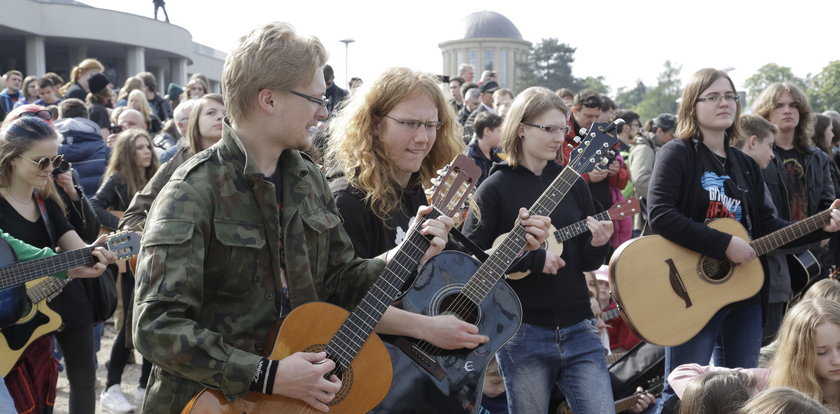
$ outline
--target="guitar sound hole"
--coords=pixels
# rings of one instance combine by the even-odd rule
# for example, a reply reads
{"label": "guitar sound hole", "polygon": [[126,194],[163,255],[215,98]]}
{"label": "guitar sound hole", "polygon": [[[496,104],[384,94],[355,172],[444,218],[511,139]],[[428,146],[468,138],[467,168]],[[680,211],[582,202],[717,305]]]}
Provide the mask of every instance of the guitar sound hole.
{"label": "guitar sound hole", "polygon": [[719,260],[708,257],[703,257],[701,261],[701,268],[699,273],[711,281],[716,282],[722,281],[728,277],[732,273],[733,267],[733,263],[728,260]]}
{"label": "guitar sound hole", "polygon": [[450,314],[455,316],[462,320],[473,324],[477,324],[479,317],[479,306],[463,295],[459,293],[447,296],[441,301],[439,314],[443,315]]}
{"label": "guitar sound hole", "polygon": [[[352,365],[346,369],[343,369],[340,364],[336,363],[336,367],[329,373],[324,376],[328,380],[332,375],[336,375],[342,382],[342,386],[336,394],[335,398],[326,405],[331,406],[337,404],[345,399],[349,393],[354,381],[354,377]],[[326,350],[326,344],[317,344],[306,347],[302,352],[312,352],[314,353],[321,352]],[[337,361],[332,356],[328,355],[327,358]]]}

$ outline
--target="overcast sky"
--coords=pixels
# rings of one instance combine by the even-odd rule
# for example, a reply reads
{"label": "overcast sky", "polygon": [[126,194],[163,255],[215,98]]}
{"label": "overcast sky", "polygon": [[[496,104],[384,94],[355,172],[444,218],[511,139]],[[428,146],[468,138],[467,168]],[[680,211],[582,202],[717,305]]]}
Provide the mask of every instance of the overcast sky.
{"label": "overcast sky", "polygon": [[[403,66],[434,73],[443,71],[439,42],[462,38],[464,33],[463,18],[474,11],[487,10],[498,12],[510,19],[529,42],[536,43],[545,38],[554,37],[576,48],[573,76],[603,76],[614,97],[619,87],[631,88],[638,79],[652,86],[667,59],[682,67],[683,80],[702,67],[732,68],[730,75],[738,86],[761,66],[770,62],[789,67],[800,77],[817,73],[831,61],[840,59],[836,42],[840,36],[840,2],[836,0],[765,1],[745,0],[706,0],[568,1],[442,1],[438,0],[373,2],[360,1],[168,0],[166,6],[171,22],[190,30],[195,41],[228,52],[238,38],[256,25],[275,20],[291,22],[299,32],[317,35],[330,52],[330,63],[335,68],[337,84],[345,84],[345,45],[339,41],[350,37],[356,41],[349,45],[349,75],[371,80],[387,67]],[[154,8],[151,0],[80,0],[86,4],[152,17]]]}

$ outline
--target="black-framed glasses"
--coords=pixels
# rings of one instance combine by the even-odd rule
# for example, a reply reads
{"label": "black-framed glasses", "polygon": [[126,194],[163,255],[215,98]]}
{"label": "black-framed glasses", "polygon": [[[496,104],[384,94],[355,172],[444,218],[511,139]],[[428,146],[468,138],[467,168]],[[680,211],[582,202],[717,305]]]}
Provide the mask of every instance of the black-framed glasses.
{"label": "black-framed glasses", "polygon": [[538,128],[546,132],[551,133],[560,132],[564,135],[568,134],[570,130],[570,126],[554,126],[537,124],[525,122],[521,122],[522,124],[533,127]]}
{"label": "black-framed glasses", "polygon": [[329,103],[329,99],[325,97],[321,99],[305,94],[293,90],[289,90],[289,92],[304,99],[308,101],[316,104],[326,109]]}
{"label": "black-framed glasses", "polygon": [[51,113],[47,110],[40,110],[38,111],[27,111],[19,113],[19,117],[37,117],[42,119],[46,121],[50,121],[52,117]]}
{"label": "black-framed glasses", "polygon": [[697,102],[709,102],[716,103],[723,99],[728,102],[739,102],[739,95],[732,93],[727,94],[720,95],[718,94],[712,94],[705,97],[697,98]]}
{"label": "black-framed glasses", "polygon": [[39,169],[43,171],[48,170],[54,170],[60,166],[64,158],[64,154],[59,154],[53,157],[49,157],[43,156],[37,160],[33,160],[26,157],[21,156],[21,158],[25,159],[31,162],[36,165]]}
{"label": "black-framed glasses", "polygon": [[406,127],[416,130],[423,126],[429,130],[439,130],[443,126],[443,122],[435,121],[422,122],[417,120],[403,120],[395,118],[389,115],[384,116],[393,120]]}

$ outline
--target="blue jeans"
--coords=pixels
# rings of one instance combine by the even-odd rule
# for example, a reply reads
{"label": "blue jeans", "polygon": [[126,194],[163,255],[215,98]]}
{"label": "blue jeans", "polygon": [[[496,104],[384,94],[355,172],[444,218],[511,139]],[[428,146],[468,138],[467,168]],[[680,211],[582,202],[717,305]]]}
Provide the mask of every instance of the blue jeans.
{"label": "blue jeans", "polygon": [[[696,363],[702,365],[709,365],[714,353],[714,362],[715,366],[750,368],[756,368],[762,339],[762,311],[759,302],[745,307],[730,308],[717,312],[702,330],[694,337],[684,344],[674,347],[665,347],[665,378],[679,365],[690,363]],[[664,402],[675,395],[666,380],[661,398],[658,403],[656,412],[660,414]]]}
{"label": "blue jeans", "polygon": [[8,390],[4,380],[0,377],[0,414],[15,414],[17,411],[13,400]]}
{"label": "blue jeans", "polygon": [[607,369],[604,350],[597,331],[594,319],[588,319],[564,328],[551,328],[523,323],[519,330],[497,354],[505,385],[510,413],[547,413],[552,386],[556,383],[565,396],[573,412],[586,414],[601,413],[614,413],[614,404],[609,374]]}

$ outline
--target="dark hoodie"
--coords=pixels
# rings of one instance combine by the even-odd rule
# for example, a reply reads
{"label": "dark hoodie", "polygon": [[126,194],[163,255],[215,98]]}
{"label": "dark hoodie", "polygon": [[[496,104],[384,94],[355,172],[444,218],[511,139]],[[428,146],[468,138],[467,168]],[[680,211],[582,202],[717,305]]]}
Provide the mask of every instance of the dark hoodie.
{"label": "dark hoodie", "polygon": [[81,185],[87,195],[91,196],[96,193],[102,181],[102,177],[106,169],[110,153],[110,149],[102,138],[99,125],[89,119],[81,118],[62,119],[55,125],[63,137],[63,141],[59,148],[59,153],[64,155],[66,161],[70,162],[79,175]]}

